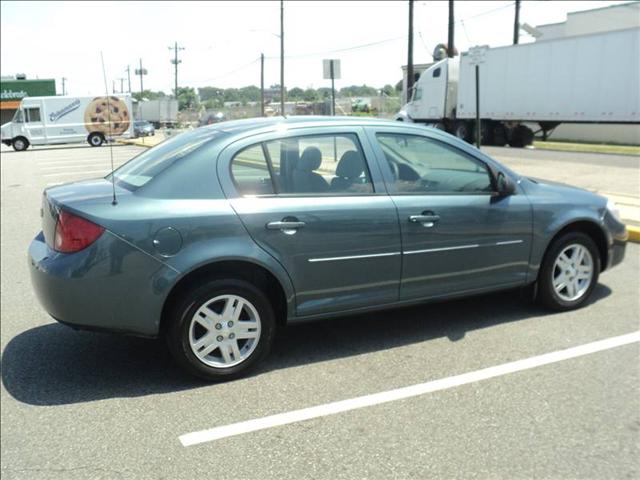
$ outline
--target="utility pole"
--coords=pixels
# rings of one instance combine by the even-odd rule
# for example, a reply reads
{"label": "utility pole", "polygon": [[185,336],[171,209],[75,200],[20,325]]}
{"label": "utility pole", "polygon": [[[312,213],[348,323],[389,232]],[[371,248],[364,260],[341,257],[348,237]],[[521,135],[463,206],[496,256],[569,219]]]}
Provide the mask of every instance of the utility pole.
{"label": "utility pole", "polygon": [[454,43],[454,0],[449,0],[449,19],[448,32],[447,55],[449,58],[453,58],[455,50]]}
{"label": "utility pole", "polygon": [[62,77],[62,95],[65,96],[66,94],[66,90],[65,85],[66,79],[67,81],[66,77]]}
{"label": "utility pole", "polygon": [[283,116],[285,116],[285,112],[284,83],[284,13],[283,0],[280,0],[280,42],[281,50],[280,73],[280,92],[281,114]]}
{"label": "utility pole", "polygon": [[408,48],[407,71],[406,101],[407,103],[411,101],[413,84],[414,82],[413,54],[413,4],[414,4],[413,0],[409,0],[409,15],[408,38]]}
{"label": "utility pole", "polygon": [[120,93],[124,93],[124,82],[125,78],[119,78],[120,82]]}
{"label": "utility pole", "polygon": [[265,116],[264,93],[264,55],[265,54],[261,53],[261,71],[260,78],[261,100],[261,116],[263,117]]}
{"label": "utility pole", "polygon": [[112,91],[114,95],[116,92],[116,86],[115,88],[116,83],[115,80],[112,80]]}
{"label": "utility pole", "polygon": [[128,65],[126,69],[128,81],[128,92],[131,93],[131,81],[130,70],[130,66]]}
{"label": "utility pole", "polygon": [[174,92],[176,100],[178,97],[178,64],[182,62],[178,58],[178,50],[183,50],[186,48],[182,47],[178,47],[178,45],[176,41],[173,47],[169,47],[168,46],[169,50],[174,50],[174,59],[171,60],[171,63],[174,64],[175,70],[175,88]]}
{"label": "utility pole", "polygon": [[520,4],[520,0],[516,0],[515,3],[515,12],[514,27],[513,40],[513,44],[516,45],[519,43],[519,22]]}
{"label": "utility pole", "polygon": [[143,84],[143,75],[145,75],[148,73],[146,69],[143,68],[142,63],[142,58],[141,60],[140,58],[139,63],[140,68],[135,70],[135,74],[139,75],[140,77],[140,99],[142,102],[143,92],[144,91]]}

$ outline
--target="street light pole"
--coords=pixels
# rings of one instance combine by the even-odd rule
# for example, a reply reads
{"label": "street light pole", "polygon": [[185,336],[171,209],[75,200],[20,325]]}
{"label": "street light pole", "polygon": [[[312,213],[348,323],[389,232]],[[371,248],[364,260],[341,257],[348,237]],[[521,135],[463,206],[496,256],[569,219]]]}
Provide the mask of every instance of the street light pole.
{"label": "street light pole", "polygon": [[143,93],[143,73],[144,71],[142,65],[142,60],[141,57],[139,62],[140,64],[140,68],[139,72],[140,76],[140,95],[142,101]]}
{"label": "street light pole", "polygon": [[454,40],[454,0],[449,0],[449,17],[448,34],[447,55],[449,58],[453,58],[455,53]]}
{"label": "street light pole", "polygon": [[280,0],[280,41],[281,51],[280,74],[280,99],[281,115],[284,116],[285,115],[284,104],[285,106],[284,91],[284,15],[283,0]]}
{"label": "street light pole", "polygon": [[128,65],[126,70],[128,77],[128,92],[131,93],[131,81],[130,70],[130,66]]}
{"label": "street light pole", "polygon": [[408,48],[407,71],[406,97],[406,101],[408,104],[411,100],[412,94],[412,89],[414,81],[413,53],[413,0],[409,0],[409,16],[408,39]]}
{"label": "street light pole", "polygon": [[265,54],[261,53],[261,73],[260,78],[261,100],[261,116],[263,117],[265,116],[264,93],[264,55]]}
{"label": "street light pole", "polygon": [[519,43],[519,22],[520,4],[520,0],[516,0],[515,3],[515,16],[514,23],[513,44],[515,45]]}

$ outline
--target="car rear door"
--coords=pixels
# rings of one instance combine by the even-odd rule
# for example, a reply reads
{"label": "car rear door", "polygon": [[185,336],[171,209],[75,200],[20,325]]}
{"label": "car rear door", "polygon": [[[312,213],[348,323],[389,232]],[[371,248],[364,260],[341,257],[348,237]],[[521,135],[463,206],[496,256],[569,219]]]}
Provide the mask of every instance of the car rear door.
{"label": "car rear door", "polygon": [[398,210],[402,236],[403,250],[401,300],[439,297],[525,284],[532,238],[532,216],[530,203],[525,195],[518,191],[514,195],[500,196],[495,192],[493,174],[484,161],[446,141],[441,137],[419,132],[415,129],[374,128],[367,130],[377,155],[391,196]]}
{"label": "car rear door", "polygon": [[297,316],[322,314],[391,303],[398,300],[401,262],[399,225],[395,206],[385,191],[379,166],[371,161],[373,154],[361,128],[338,127],[330,129],[324,127],[298,129],[252,137],[235,143],[225,149],[218,158],[218,175],[226,195],[257,245],[278,260],[289,273],[296,291]]}

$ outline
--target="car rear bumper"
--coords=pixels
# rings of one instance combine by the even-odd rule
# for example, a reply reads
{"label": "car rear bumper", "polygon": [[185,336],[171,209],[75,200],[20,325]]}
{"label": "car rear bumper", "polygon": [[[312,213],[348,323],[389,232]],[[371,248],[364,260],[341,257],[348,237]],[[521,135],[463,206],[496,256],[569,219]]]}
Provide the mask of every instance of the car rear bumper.
{"label": "car rear bumper", "polygon": [[80,329],[106,331],[152,337],[158,335],[162,306],[168,290],[167,269],[162,263],[138,250],[107,231],[94,244],[79,252],[71,254],[61,254],[51,249],[46,243],[42,232],[31,242],[28,252],[29,266],[32,284],[37,297],[44,309],[58,322]]}

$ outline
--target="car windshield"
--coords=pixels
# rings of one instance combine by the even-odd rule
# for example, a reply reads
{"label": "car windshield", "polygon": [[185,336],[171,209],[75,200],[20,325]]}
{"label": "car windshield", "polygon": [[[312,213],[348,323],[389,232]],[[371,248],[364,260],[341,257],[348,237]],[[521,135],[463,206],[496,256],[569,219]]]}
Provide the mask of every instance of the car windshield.
{"label": "car windshield", "polygon": [[[198,130],[183,133],[163,142],[155,147],[147,150],[113,172],[116,183],[130,190],[134,190],[146,184],[153,178],[193,152],[209,141],[220,136],[222,132],[213,132],[209,130]],[[105,177],[110,180],[112,176]]]}

